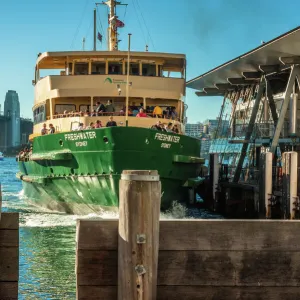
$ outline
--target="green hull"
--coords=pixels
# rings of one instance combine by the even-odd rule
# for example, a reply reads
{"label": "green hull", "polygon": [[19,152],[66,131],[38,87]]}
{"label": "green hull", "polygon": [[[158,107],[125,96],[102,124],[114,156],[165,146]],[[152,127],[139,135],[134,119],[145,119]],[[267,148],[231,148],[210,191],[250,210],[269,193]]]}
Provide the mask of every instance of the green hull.
{"label": "green hull", "polygon": [[33,144],[33,153],[28,161],[19,161],[20,172],[18,176],[23,180],[24,193],[30,201],[37,205],[53,210],[77,214],[84,214],[101,211],[101,209],[111,209],[115,211],[118,207],[119,181],[122,170],[158,170],[162,184],[162,209],[167,209],[174,200],[181,201],[187,201],[189,194],[189,189],[196,181],[202,162],[199,158],[200,148],[200,141],[187,136],[155,131],[150,129],[129,127],[113,127],[100,129],[62,133],[43,136],[35,138]]}

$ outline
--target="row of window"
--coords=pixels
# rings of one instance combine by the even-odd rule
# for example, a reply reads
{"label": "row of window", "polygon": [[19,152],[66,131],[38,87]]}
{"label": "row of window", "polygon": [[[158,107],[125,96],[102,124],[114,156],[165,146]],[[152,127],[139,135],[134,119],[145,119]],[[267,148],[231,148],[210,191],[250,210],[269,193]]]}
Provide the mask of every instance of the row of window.
{"label": "row of window", "polygon": [[[155,76],[156,76],[156,65],[152,64],[142,64],[142,69],[140,75],[140,65],[137,63],[131,63],[129,67],[129,74],[132,75]],[[77,62],[69,64],[68,73],[76,75],[89,75],[89,63],[85,62]],[[127,64],[112,62],[108,62],[108,74],[113,74],[118,75],[127,74]],[[106,74],[106,62],[91,62],[91,70],[90,74],[95,75],[102,75]],[[161,72],[161,66],[159,66],[158,71],[159,75]]]}
{"label": "row of window", "polygon": [[[123,62],[101,62],[97,62],[76,62],[70,63],[66,66],[65,70],[59,70],[43,69],[37,70],[37,79],[47,76],[52,75],[107,75],[105,74],[113,75],[127,75],[127,63]],[[166,77],[183,78],[184,74],[180,71],[176,72],[168,72],[163,70],[163,66],[154,64],[146,63],[137,63],[130,63],[129,68],[129,74],[137,76],[151,76]]]}

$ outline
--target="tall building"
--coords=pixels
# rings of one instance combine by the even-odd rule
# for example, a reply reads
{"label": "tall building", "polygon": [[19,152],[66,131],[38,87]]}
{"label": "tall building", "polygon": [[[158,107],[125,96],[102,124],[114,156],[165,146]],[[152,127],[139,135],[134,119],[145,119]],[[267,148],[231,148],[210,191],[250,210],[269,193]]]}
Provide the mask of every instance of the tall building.
{"label": "tall building", "polygon": [[213,135],[218,128],[218,126],[220,126],[218,132],[219,132],[219,136],[227,136],[227,132],[229,127],[229,121],[227,120],[222,120],[219,125],[219,118],[215,118],[217,119],[208,119],[204,121],[204,127],[208,128],[207,129],[207,131],[205,128],[205,134]]}
{"label": "tall building", "polygon": [[193,124],[187,123],[185,127],[185,131],[186,135],[193,137],[200,138],[203,133],[203,124],[199,122],[200,123]]}
{"label": "tall building", "polygon": [[20,145],[21,138],[20,137],[20,107],[18,95],[16,91],[10,90],[6,93],[4,105],[4,115],[7,119],[7,138],[6,143],[7,141],[6,147],[15,147]]}

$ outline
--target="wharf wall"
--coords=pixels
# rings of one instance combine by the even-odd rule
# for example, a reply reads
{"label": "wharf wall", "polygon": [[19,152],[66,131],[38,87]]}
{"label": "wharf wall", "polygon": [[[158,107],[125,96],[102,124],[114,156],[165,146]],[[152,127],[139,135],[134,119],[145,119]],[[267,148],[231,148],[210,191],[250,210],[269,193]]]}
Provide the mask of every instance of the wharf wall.
{"label": "wharf wall", "polygon": [[[176,299],[194,300],[201,299],[217,299],[228,300],[237,299],[258,300],[262,299],[283,300],[300,299],[300,221],[290,220],[160,220],[157,289],[157,300]],[[118,220],[78,220],[77,225],[76,273],[77,281],[77,299],[99,299],[114,300],[118,299]]]}

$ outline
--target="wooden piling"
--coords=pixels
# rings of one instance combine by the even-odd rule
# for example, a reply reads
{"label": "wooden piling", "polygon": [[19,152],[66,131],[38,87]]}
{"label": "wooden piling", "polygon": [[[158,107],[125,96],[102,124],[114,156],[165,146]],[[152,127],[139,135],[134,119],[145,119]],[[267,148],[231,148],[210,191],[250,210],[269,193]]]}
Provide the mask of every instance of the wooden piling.
{"label": "wooden piling", "polygon": [[159,223],[161,196],[161,185],[157,171],[140,171],[123,171],[120,182],[119,213],[119,225],[118,229],[119,233],[118,242],[118,300],[156,300],[157,284],[158,250],[159,246]]}
{"label": "wooden piling", "polygon": [[0,186],[0,251],[0,299],[9,299],[11,300],[18,299],[18,289],[19,267],[19,213],[1,213],[2,200],[2,196],[1,185]]}

